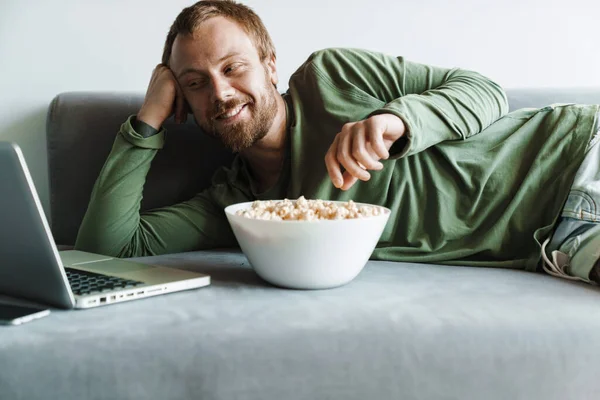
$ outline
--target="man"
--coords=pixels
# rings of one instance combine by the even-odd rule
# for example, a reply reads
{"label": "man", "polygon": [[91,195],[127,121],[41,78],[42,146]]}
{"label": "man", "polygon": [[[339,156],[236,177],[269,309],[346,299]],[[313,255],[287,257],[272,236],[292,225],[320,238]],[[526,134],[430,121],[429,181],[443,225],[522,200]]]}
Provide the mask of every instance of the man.
{"label": "man", "polygon": [[[537,110],[520,110],[507,115],[507,99],[502,89],[488,78],[471,71],[432,67],[377,53],[350,49],[332,49],[315,52],[291,77],[288,90],[283,96],[276,91],[278,80],[275,49],[260,19],[247,7],[231,1],[201,1],[181,11],[167,36],[162,62],[154,70],[144,102],[137,116],[130,117],[122,126],[111,153],[97,181],[77,239],[76,248],[124,257],[178,252],[237,245],[223,212],[225,206],[243,201],[301,197],[356,201],[383,205],[393,210],[390,220],[373,255],[374,259],[517,268],[534,270],[541,264],[553,275],[588,281],[599,256],[593,210],[586,214],[584,200],[597,198],[598,148],[594,139],[597,105],[552,106]],[[179,205],[138,213],[143,184],[153,158],[166,139],[162,124],[171,114],[182,123],[189,111],[204,132],[217,137],[238,155],[230,169],[223,168],[215,174],[212,187]]]}

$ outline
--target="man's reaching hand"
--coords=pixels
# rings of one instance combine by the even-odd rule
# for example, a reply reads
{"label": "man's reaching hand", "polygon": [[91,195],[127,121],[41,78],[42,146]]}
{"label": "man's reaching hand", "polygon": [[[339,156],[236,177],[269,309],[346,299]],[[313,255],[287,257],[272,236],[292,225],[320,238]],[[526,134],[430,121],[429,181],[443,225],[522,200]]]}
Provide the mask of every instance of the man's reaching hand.
{"label": "man's reaching hand", "polygon": [[[381,170],[384,166],[379,160],[389,158],[389,150],[393,143],[405,134],[406,127],[403,121],[398,117],[392,114],[378,114],[361,121],[345,124],[336,136],[325,157],[326,166],[330,177],[335,187],[348,191],[358,180],[367,181],[371,178],[368,170]],[[346,170],[342,175],[341,166]]]}

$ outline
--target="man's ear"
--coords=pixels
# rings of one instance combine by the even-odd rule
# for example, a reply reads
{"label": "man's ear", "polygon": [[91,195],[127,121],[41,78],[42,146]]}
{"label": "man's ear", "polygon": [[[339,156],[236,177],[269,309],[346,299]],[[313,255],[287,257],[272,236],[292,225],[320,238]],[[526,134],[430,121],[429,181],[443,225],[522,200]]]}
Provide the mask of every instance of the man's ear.
{"label": "man's ear", "polygon": [[272,84],[275,86],[277,85],[279,81],[278,77],[276,64],[276,60],[275,56],[270,56],[272,57],[268,57],[265,61],[265,67],[268,73]]}

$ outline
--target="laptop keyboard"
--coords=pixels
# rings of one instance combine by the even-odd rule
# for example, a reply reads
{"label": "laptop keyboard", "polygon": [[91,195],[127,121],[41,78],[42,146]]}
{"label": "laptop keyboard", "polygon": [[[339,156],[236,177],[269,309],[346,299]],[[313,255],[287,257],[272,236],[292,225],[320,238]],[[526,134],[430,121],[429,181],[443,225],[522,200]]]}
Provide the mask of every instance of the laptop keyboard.
{"label": "laptop keyboard", "polygon": [[65,270],[72,290],[75,295],[85,295],[131,288],[145,284],[142,282],[118,277],[101,274],[65,267]]}

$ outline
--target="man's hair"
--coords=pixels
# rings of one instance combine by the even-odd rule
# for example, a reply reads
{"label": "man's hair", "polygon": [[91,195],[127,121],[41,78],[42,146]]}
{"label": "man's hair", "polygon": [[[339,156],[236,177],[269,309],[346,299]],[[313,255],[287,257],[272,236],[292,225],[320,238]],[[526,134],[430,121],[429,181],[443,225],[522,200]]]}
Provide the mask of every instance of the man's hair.
{"label": "man's hair", "polygon": [[220,16],[227,18],[239,24],[246,32],[250,37],[258,51],[259,56],[262,61],[269,57],[276,57],[274,45],[264,25],[258,15],[249,7],[231,0],[202,0],[189,7],[183,9],[176,19],[171,27],[166,39],[162,59],[162,64],[168,65],[172,51],[172,47],[178,34],[187,34],[191,35],[202,23],[210,18]]}

